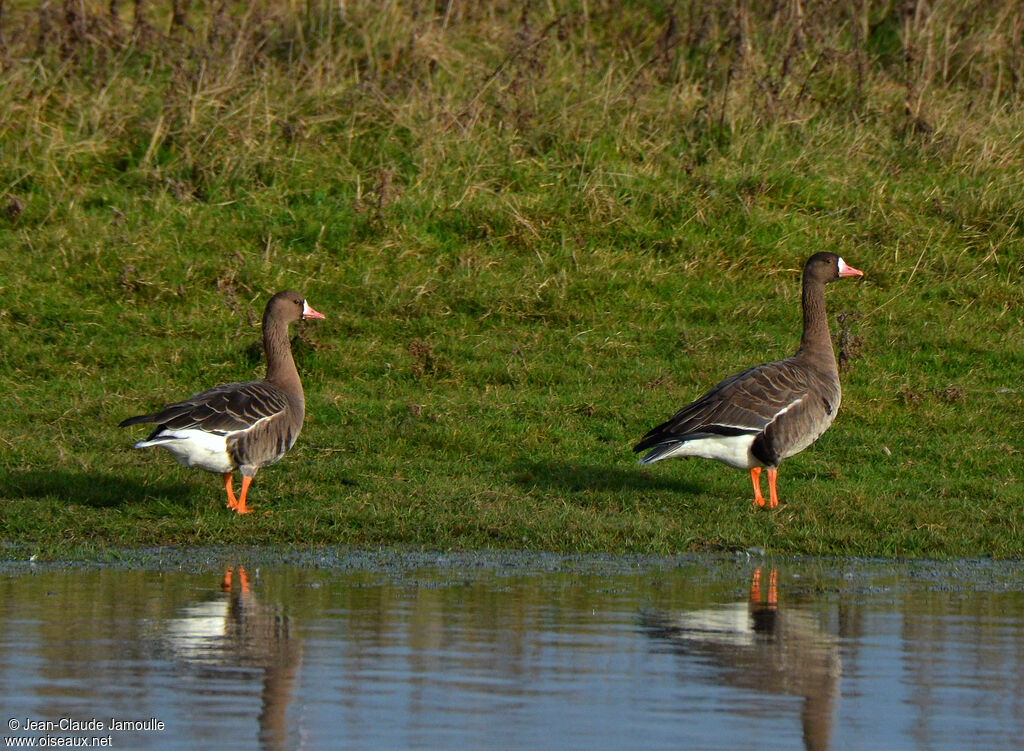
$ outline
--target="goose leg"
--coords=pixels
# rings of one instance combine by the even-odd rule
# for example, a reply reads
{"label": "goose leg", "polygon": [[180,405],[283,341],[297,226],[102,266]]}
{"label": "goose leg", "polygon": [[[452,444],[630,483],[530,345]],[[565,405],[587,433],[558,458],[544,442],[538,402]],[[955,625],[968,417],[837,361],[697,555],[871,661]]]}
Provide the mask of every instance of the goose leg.
{"label": "goose leg", "polygon": [[249,594],[250,588],[247,576],[245,570],[242,566],[239,566],[238,569],[240,588],[241,594]]}
{"label": "goose leg", "polygon": [[224,473],[223,475],[227,497],[227,507],[230,509],[234,509],[237,507],[238,503],[233,491],[233,477],[231,473]]}
{"label": "goose leg", "polygon": [[769,508],[773,508],[777,507],[779,503],[776,488],[777,468],[768,468],[767,472],[769,485]]}
{"label": "goose leg", "polygon": [[[761,467],[754,467],[750,469],[750,474],[754,490],[754,504],[763,507],[765,504],[765,500],[761,492],[760,485],[760,481]],[[769,477],[771,477],[771,470],[769,470]]]}
{"label": "goose leg", "polygon": [[[249,583],[245,568],[239,565],[238,570],[239,581],[242,594],[248,594],[249,590]],[[223,591],[230,592],[232,588],[232,581],[234,570],[230,565],[226,570],[221,585]]]}
{"label": "goose leg", "polygon": [[241,488],[241,492],[234,510],[239,514],[251,513],[253,509],[249,509],[246,505],[246,499],[247,491],[252,480],[252,477],[243,475]]}

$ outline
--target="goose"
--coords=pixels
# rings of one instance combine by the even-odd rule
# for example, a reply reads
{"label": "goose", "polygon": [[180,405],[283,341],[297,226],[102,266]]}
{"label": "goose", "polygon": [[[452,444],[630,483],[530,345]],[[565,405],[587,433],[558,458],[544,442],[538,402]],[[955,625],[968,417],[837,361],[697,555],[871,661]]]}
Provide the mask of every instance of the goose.
{"label": "goose", "polygon": [[803,270],[802,290],[803,334],[796,354],[784,360],[757,365],[721,381],[705,394],[681,409],[670,419],[650,430],[634,448],[634,452],[648,451],[638,462],[645,465],[667,458],[693,456],[716,460],[736,468],[749,470],[754,492],[754,505],[763,507],[766,503],[760,488],[761,470],[766,467],[769,486],[769,509],[778,506],[776,483],[779,463],[813,444],[833,422],[841,400],[839,376],[825,309],[825,285],[840,278],[863,276],[863,272],[852,267],[835,253],[819,252],[808,258]]}
{"label": "goose", "polygon": [[[712,679],[716,686],[779,697],[788,696],[800,699],[799,715],[806,749],[828,749],[843,670],[838,637],[823,626],[819,614],[796,606],[780,607],[778,600],[778,572],[772,568],[768,573],[767,602],[761,597],[762,568],[757,568],[752,574],[748,600],[721,604],[705,609],[685,611],[649,611],[641,613],[641,626],[649,637],[678,656],[684,681]],[[758,702],[750,702],[756,714],[762,710]]]}
{"label": "goose", "polygon": [[[282,601],[264,600],[251,588],[245,567],[227,566],[219,592],[178,608],[174,616],[159,622],[155,650],[159,657],[171,657],[177,665],[188,668],[188,675],[204,681],[242,673],[248,685],[261,685],[258,719],[259,749],[282,749],[300,747],[292,737],[297,729],[288,720],[288,710],[294,696],[303,655],[303,643]],[[213,727],[223,719],[219,714],[222,705],[216,701],[205,701],[190,720],[194,728]],[[233,587],[233,577],[237,573],[238,585]]]}
{"label": "goose", "polygon": [[[262,322],[267,368],[265,380],[221,385],[167,406],[155,413],[129,417],[118,425],[124,427],[142,423],[156,423],[157,427],[146,439],[135,444],[136,449],[156,446],[166,449],[181,465],[221,474],[224,480],[228,507],[240,514],[251,513],[246,501],[248,488],[258,470],[276,462],[292,447],[300,431],[304,416],[304,398],[301,383],[291,352],[288,329],[290,323],[304,319],[324,319],[324,315],[314,310],[298,292],[282,290],[267,302]],[[233,474],[237,469],[242,474],[241,493],[236,499],[233,488]]]}

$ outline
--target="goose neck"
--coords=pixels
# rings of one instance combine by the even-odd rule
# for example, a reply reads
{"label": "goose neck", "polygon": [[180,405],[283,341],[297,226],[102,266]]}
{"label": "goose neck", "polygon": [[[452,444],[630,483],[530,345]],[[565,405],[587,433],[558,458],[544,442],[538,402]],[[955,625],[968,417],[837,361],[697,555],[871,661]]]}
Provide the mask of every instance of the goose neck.
{"label": "goose neck", "polygon": [[834,367],[835,360],[827,318],[825,301],[824,284],[817,281],[804,279],[802,296],[803,332],[798,354],[823,356],[827,353],[827,360],[831,361]]}
{"label": "goose neck", "polygon": [[302,396],[301,382],[292,355],[287,325],[275,317],[265,317],[263,328],[264,348],[267,361],[267,369],[266,380],[290,393]]}

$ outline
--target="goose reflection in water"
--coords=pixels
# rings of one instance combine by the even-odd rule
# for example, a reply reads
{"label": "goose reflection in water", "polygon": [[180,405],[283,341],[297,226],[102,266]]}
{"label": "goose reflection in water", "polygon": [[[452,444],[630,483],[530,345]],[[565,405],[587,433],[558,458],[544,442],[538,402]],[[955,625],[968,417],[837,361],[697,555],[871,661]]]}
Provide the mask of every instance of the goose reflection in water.
{"label": "goose reflection in water", "polygon": [[837,640],[823,629],[815,615],[795,608],[780,608],[778,604],[777,570],[769,571],[766,599],[762,595],[762,571],[759,567],[752,575],[749,600],[679,614],[647,613],[641,619],[650,636],[668,644],[679,654],[696,657],[718,669],[717,678],[725,685],[772,694],[802,696],[801,722],[804,745],[810,751],[823,751],[829,747],[833,714],[841,670]]}
{"label": "goose reflection in water", "polygon": [[257,671],[262,681],[259,733],[260,747],[266,749],[282,749],[290,746],[286,715],[301,661],[301,641],[292,635],[290,619],[273,606],[262,603],[254,596],[244,567],[227,567],[221,583],[221,592],[216,598],[186,606],[179,611],[180,615],[167,623],[164,641],[175,658],[197,668],[209,677],[221,676],[233,670]]}

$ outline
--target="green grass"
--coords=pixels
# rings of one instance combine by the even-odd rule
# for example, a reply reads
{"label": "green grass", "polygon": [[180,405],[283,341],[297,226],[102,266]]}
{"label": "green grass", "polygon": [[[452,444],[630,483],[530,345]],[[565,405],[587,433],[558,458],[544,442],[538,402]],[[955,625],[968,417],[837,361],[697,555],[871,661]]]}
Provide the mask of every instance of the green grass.
{"label": "green grass", "polygon": [[[0,541],[46,556],[153,544],[290,544],[659,552],[758,547],[785,553],[943,557],[1024,555],[1024,489],[1020,486],[1024,353],[1024,115],[1022,13],[1015,2],[953,3],[906,18],[888,3],[812,7],[802,21],[786,3],[774,17],[724,2],[669,7],[642,2],[469,3],[350,3],[298,0],[228,3],[222,15],[201,3],[181,3],[186,25],[172,23],[170,1],[136,5],[104,2],[6,3],[0,21],[0,395]],[[730,372],[793,352],[799,337],[799,270],[808,254],[834,249],[867,277],[829,287],[829,319],[845,354],[844,401],[836,424],[816,445],[781,465],[779,511],[753,510],[747,474],[698,459],[638,467],[629,447],[649,428]],[[142,430],[117,430],[119,420],[218,383],[262,377],[258,320],[268,296],[285,287],[300,290],[328,319],[297,328],[295,351],[307,396],[307,421],[295,450],[256,478],[249,498],[262,513],[240,519],[225,509],[218,477],[181,469],[165,453],[131,451]]]}

